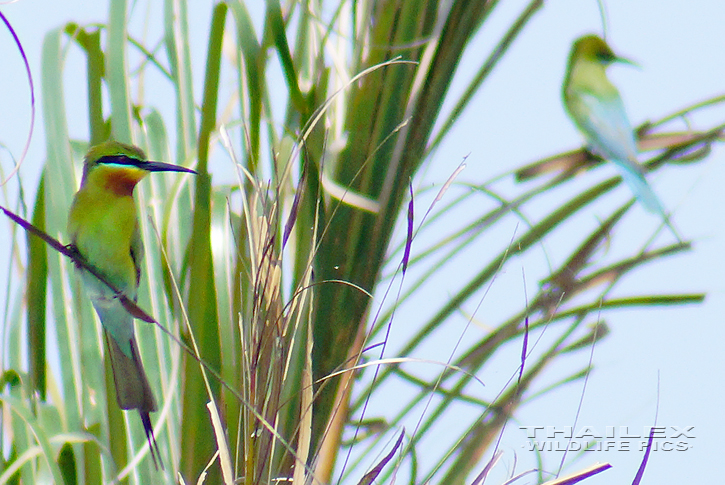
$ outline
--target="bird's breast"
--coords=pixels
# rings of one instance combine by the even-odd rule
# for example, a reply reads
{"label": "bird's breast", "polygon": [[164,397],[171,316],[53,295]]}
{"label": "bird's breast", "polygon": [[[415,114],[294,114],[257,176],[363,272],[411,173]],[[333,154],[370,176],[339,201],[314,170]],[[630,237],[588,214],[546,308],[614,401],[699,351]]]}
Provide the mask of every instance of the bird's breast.
{"label": "bird's breast", "polygon": [[136,292],[136,269],[131,254],[132,241],[137,223],[136,209],[132,196],[114,197],[94,197],[93,194],[80,191],[76,197],[69,218],[69,230],[73,243],[88,262],[106,276],[110,282],[130,296]]}

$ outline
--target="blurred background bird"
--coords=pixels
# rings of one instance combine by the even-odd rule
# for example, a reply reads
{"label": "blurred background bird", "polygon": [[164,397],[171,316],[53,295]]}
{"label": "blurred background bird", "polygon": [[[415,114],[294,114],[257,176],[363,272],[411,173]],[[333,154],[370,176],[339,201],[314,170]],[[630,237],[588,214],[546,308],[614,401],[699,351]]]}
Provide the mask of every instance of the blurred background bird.
{"label": "blurred background bird", "polygon": [[[143,245],[140,235],[133,193],[134,188],[148,173],[160,171],[196,172],[187,168],[159,162],[147,161],[144,152],[139,148],[114,141],[108,141],[90,149],[85,158],[81,185],[72,202],[68,220],[68,232],[72,245],[81,257],[130,300],[136,301],[141,274],[141,261],[143,257]],[[142,364],[134,333],[133,316],[129,313],[113,290],[87,271],[80,270],[84,285],[102,324],[112,367],[118,404],[123,410],[138,409],[155,465],[163,468],[149,415],[157,406]]]}
{"label": "blurred background bird", "polygon": [[616,55],[603,39],[591,34],[577,39],[572,46],[562,91],[565,108],[574,123],[585,136],[592,152],[615,163],[620,169],[622,177],[644,208],[653,213],[659,214],[677,237],[677,233],[671,225],[662,204],[646,180],[642,169],[637,160],[637,148],[634,132],[628,118],[619,92],[606,76],[606,68],[614,62],[634,64],[627,59]]}

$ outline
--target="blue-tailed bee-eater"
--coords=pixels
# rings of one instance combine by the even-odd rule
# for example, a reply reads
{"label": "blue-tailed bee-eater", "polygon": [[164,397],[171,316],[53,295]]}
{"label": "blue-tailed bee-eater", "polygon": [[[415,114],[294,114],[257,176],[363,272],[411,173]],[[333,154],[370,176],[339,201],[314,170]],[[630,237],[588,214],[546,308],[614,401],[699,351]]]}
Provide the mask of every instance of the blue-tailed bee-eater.
{"label": "blue-tailed bee-eater", "polygon": [[642,169],[637,160],[637,146],[633,130],[626,113],[622,99],[617,89],[606,76],[606,68],[614,62],[633,63],[628,60],[615,54],[605,41],[595,35],[586,35],[576,40],[571,50],[562,91],[565,108],[574,123],[585,136],[590,147],[594,153],[615,163],[619,168],[624,181],[628,184],[637,199],[648,211],[659,214],[670,225],[662,204],[646,180]]}
{"label": "blue-tailed bee-eater", "polygon": [[[139,228],[133,193],[135,185],[151,172],[168,171],[197,173],[190,169],[174,165],[146,160],[144,152],[137,147],[114,141],[108,141],[91,148],[85,157],[81,186],[73,200],[68,219],[68,232],[72,245],[88,264],[132,301],[136,301],[141,274],[141,262],[144,250]],[[158,408],[143,367],[134,333],[134,318],[124,307],[115,292],[88,271],[81,270],[83,283],[102,324],[112,367],[118,405],[125,410],[138,409],[154,462],[161,462],[149,414]]]}

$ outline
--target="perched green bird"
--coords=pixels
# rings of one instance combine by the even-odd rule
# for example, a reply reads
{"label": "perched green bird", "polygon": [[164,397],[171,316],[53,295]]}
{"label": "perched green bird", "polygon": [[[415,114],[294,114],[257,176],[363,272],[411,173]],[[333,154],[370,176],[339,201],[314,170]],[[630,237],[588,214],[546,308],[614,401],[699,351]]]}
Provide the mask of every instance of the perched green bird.
{"label": "perched green bird", "polygon": [[622,177],[630,187],[638,201],[649,211],[661,215],[669,225],[664,209],[660,201],[645,179],[643,171],[637,160],[638,152],[633,130],[626,113],[623,102],[617,89],[606,76],[606,67],[615,62],[632,63],[627,59],[617,56],[603,40],[595,35],[586,35],[575,41],[569,57],[566,75],[563,86],[563,99],[566,110],[576,125],[585,136],[592,151],[602,157],[615,163],[621,170]]}
{"label": "perched green bird", "polygon": [[[85,158],[81,187],[75,195],[68,218],[68,232],[72,245],[87,263],[132,301],[136,301],[141,274],[141,261],[143,257],[143,244],[141,239],[133,193],[135,185],[151,172],[168,171],[197,173],[189,169],[165,163],[148,161],[140,148],[113,141],[107,141],[90,149]],[[87,271],[81,270],[84,285],[103,326],[112,367],[118,404],[124,410],[137,409],[140,415],[155,465],[159,462],[163,468],[149,415],[158,408],[143,368],[134,334],[134,320],[112,289]]]}

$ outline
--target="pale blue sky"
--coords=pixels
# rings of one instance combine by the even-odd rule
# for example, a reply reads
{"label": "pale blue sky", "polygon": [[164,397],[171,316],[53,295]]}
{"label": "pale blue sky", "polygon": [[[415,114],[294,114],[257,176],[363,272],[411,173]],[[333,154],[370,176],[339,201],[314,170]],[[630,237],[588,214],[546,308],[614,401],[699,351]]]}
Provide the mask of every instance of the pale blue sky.
{"label": "pale blue sky", "polygon": [[[653,424],[658,372],[661,380],[659,423],[668,426],[695,426],[693,447],[685,452],[654,453],[643,483],[712,483],[723,474],[716,469],[721,430],[725,429],[723,379],[725,369],[723,316],[725,312],[724,296],[725,202],[725,149],[717,147],[707,162],[690,167],[659,171],[649,179],[684,236],[695,241],[694,251],[642,270],[617,290],[620,295],[650,292],[708,292],[704,305],[658,310],[613,313],[606,316],[613,333],[595,349],[595,370],[589,382],[579,423],[598,427],[626,425],[632,429]],[[584,33],[602,31],[595,1],[559,0],[546,2],[476,98],[446,142],[436,152],[419,184],[442,184],[464,156],[470,156],[461,180],[481,182],[518,165],[580,145],[582,140],[563,112],[558,94],[571,41]],[[693,103],[725,92],[725,6],[717,0],[684,2],[610,0],[607,4],[609,19],[608,39],[616,52],[636,61],[641,67],[614,66],[609,73],[619,87],[634,125],[659,117]],[[107,2],[24,0],[0,7],[24,44],[39,91],[41,42],[45,33],[71,20],[82,23],[103,21],[107,15]],[[0,140],[16,158],[21,153],[28,125],[28,94],[21,62],[5,31],[0,32],[3,72],[0,78]],[[521,424],[563,427],[572,424],[581,386],[572,386],[521,411]],[[462,67],[455,89],[459,89],[506,26],[526,2],[502,1],[486,30],[480,33]],[[615,467],[585,484],[631,483],[642,453],[596,452],[579,462],[610,461]],[[512,265],[501,275],[476,318],[484,320],[496,312],[497,299],[523,298],[521,267]],[[45,151],[40,97],[35,134],[22,172],[24,190],[33,192]],[[209,2],[192,2],[192,48],[197,60],[202,59],[208,31]],[[518,472],[534,465],[524,449],[525,439],[515,430],[506,434],[502,449],[506,452],[498,470],[512,466],[516,454]],[[625,227],[637,241],[659,224],[656,218],[638,208]],[[67,106],[79,105],[82,112],[69,119],[72,137],[85,137],[85,99],[68,97]],[[691,119],[693,128],[703,128],[725,121],[725,109],[719,107]],[[435,292],[443,299],[457,287],[457,277],[451,274],[451,280],[437,279]],[[530,295],[538,280],[536,262],[525,268]],[[618,204],[630,197],[624,185],[612,193]],[[0,248],[6,247],[9,221],[3,221]],[[1,151],[2,170],[7,174],[11,165],[7,152]],[[10,195],[2,201],[16,201],[15,182],[4,188]],[[84,69],[77,52],[69,57],[68,65]],[[0,254],[0,272],[7,274],[8,252]],[[608,212],[592,207],[591,224]],[[552,468],[559,460],[553,452],[545,462]],[[481,375],[481,379],[492,386],[498,377]],[[513,227],[503,229],[502,237],[511,239]],[[400,321],[417,318],[414,314],[398,315]],[[585,354],[571,365],[582,367]],[[503,475],[486,483],[501,483]],[[507,376],[513,369],[503,369],[500,374]],[[554,242],[547,250],[556,255]],[[446,359],[445,354],[428,358]],[[201,92],[200,78],[195,91]]]}

